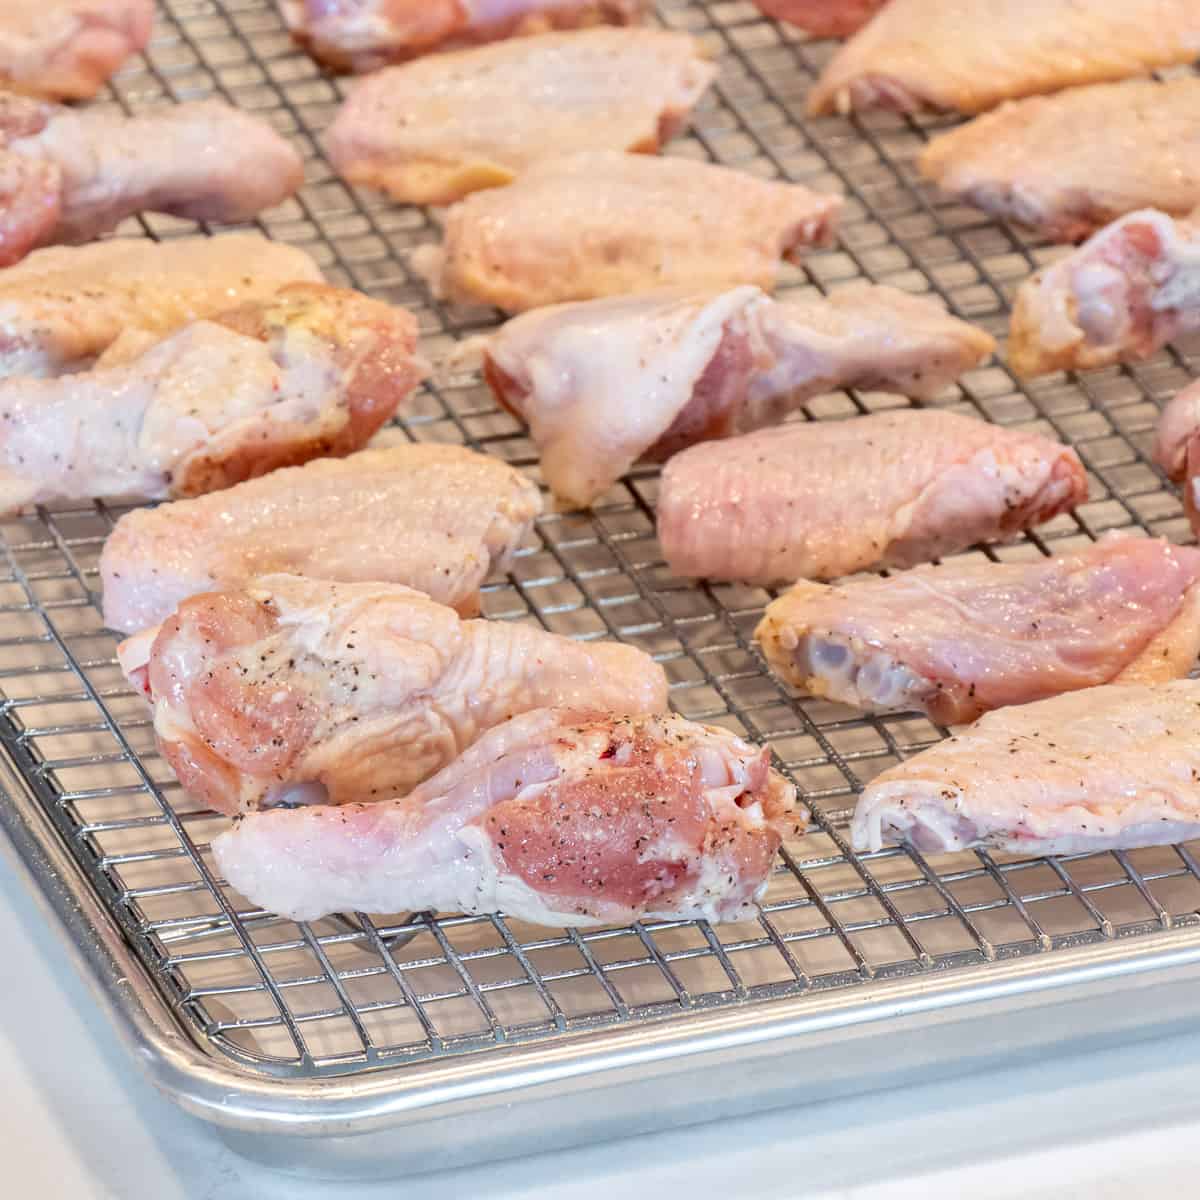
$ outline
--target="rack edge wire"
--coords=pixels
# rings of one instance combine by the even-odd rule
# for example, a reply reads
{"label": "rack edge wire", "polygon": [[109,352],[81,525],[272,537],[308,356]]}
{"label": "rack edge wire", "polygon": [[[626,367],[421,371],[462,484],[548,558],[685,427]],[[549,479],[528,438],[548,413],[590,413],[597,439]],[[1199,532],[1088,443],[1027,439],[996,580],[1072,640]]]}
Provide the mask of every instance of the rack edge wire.
{"label": "rack edge wire", "polygon": [[[138,1046],[152,1049],[162,1085],[190,1108],[233,1129],[339,1129],[337,1110],[363,1135],[420,1109],[434,1128],[452,1085],[477,1108],[515,1087],[532,1107],[552,1079],[572,1081],[574,1122],[542,1112],[546,1130],[591,1138],[903,1079],[906,1072],[959,1069],[985,1059],[952,1013],[992,1011],[1012,1050],[1046,1044],[1057,1020],[1030,1031],[1003,1019],[1051,1001],[1075,1014],[1074,993],[1089,996],[1071,1028],[1076,1036],[1132,1036],[1179,1021],[1195,977],[1200,868],[1186,846],[1150,859],[1130,853],[1013,863],[983,853],[934,864],[908,848],[855,857],[843,839],[845,809],[879,762],[915,752],[941,735],[926,724],[815,713],[767,676],[747,637],[767,594],[666,580],[652,539],[655,472],[641,469],[589,519],[551,515],[506,582],[493,584],[491,616],[533,619],[578,636],[619,636],[655,651],[675,677],[675,706],[698,718],[724,721],[770,744],[817,811],[817,838],[787,847],[758,929],[734,934],[686,924],[545,936],[498,919],[417,917],[387,927],[367,918],[263,941],[267,915],[239,910],[214,877],[204,852],[203,815],[180,808],[148,750],[146,717],[131,714],[96,630],[94,557],[113,512],[46,512],[4,528],[10,595],[0,597],[0,683],[5,695],[0,741],[14,770],[4,825]],[[936,292],[953,310],[1001,334],[1008,289],[1041,255],[1017,231],[931,197],[912,177],[911,156],[926,130],[908,117],[803,124],[799,104],[830,44],[809,42],[762,19],[749,4],[662,3],[663,22],[701,34],[722,57],[722,84],[678,150],[810,182],[833,181],[850,197],[851,216],[837,250],[815,258],[789,284],[822,288],[854,275]],[[444,343],[478,330],[488,315],[449,313],[427,299],[404,263],[408,247],[434,235],[429,216],[354,194],[337,183],[316,147],[340,88],[291,47],[268,0],[160,4],[160,30],[143,66],[115,80],[112,99],[125,108],[210,92],[259,110],[301,141],[311,178],[300,198],[263,228],[316,250],[333,277],[417,308],[427,337]],[[1156,402],[1196,369],[1186,350],[1175,349],[1144,366],[1020,390],[1001,365],[972,374],[950,400],[994,420],[1042,423],[1079,448],[1093,475],[1093,498],[1082,514],[1024,542],[1030,554],[1120,524],[1185,537],[1178,503],[1143,453]],[[431,386],[403,435],[452,437],[531,467],[528,443],[472,386]],[[228,935],[251,980],[196,990],[179,966],[191,941]],[[1164,983],[1153,1017],[1133,1023],[1105,999],[1148,970]],[[393,999],[359,1004],[353,992],[367,968],[339,965],[343,948],[362,945],[376,959],[368,976],[395,985]],[[744,1064],[751,1057],[765,1067],[756,1087],[705,1087],[696,1063]],[[536,1143],[502,1130],[471,1150],[445,1138],[446,1161],[519,1153]],[[367,1018],[405,1009],[417,1022],[408,1049],[380,1045]],[[123,874],[170,858],[184,862],[196,878],[128,887]],[[146,904],[177,894],[212,896],[212,912],[148,919]],[[109,790],[63,785],[71,770],[132,768],[132,779]],[[322,1051],[307,1036],[325,1020],[349,1027],[362,1046]],[[604,993],[596,1013],[575,1013],[558,992],[584,978]],[[483,1018],[479,1029],[443,1028],[433,1009],[461,999]],[[155,798],[130,816],[80,817],[115,795]],[[109,752],[55,755],[47,749],[82,733],[112,742]],[[625,1080],[622,1117],[591,1108],[603,1081]],[[124,995],[113,980],[131,947],[148,988]],[[228,999],[261,992],[275,1016],[241,1018]],[[666,993],[648,1000],[623,985],[639,972],[659,973]],[[83,705],[91,720],[38,722],[43,705]],[[650,1103],[655,1081],[691,1076],[678,1102]],[[505,1020],[509,996],[534,997],[541,1020]],[[221,1112],[202,1096],[214,1077],[242,1099]],[[814,420],[896,401],[852,395]],[[308,956],[311,976],[275,978],[284,954]],[[901,1023],[912,1046],[882,1067],[879,1053]],[[325,1007],[293,1006],[291,996],[324,984]],[[759,979],[751,956],[766,948],[781,976]],[[417,975],[433,966],[458,982],[422,990]],[[1073,923],[1042,915],[1064,899],[1080,914]],[[545,971],[540,962],[568,950],[578,965]],[[837,947],[822,971],[811,969],[812,947]],[[261,1047],[261,1030],[278,1032],[294,1050]],[[149,221],[143,234],[172,237],[180,226]],[[928,935],[945,921],[957,930],[948,943]],[[871,948],[884,933],[899,939],[898,951]],[[478,969],[499,962],[512,974],[496,978]],[[57,675],[71,680],[66,691],[41,686]],[[1134,907],[1108,905],[1112,895],[1138,899]],[[427,949],[401,957],[418,933]],[[698,986],[687,971],[698,964],[708,973]]]}

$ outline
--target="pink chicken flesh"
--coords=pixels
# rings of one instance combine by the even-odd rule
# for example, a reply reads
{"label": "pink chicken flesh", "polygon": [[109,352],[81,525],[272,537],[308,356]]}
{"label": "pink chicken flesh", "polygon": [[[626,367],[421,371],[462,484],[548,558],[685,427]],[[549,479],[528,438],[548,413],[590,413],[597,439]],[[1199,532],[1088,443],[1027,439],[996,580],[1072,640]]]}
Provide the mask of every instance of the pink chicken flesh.
{"label": "pink chicken flesh", "polygon": [[275,472],[216,493],[123,515],[106,542],[99,562],[108,627],[132,634],[165,621],[185,598],[201,592],[240,587],[259,575],[285,572],[344,582],[402,582],[470,616],[479,610],[479,589],[491,572],[503,568],[542,510],[542,498],[534,482],[496,458],[448,445],[421,444],[362,451],[343,459],[323,459]]}
{"label": "pink chicken flesh", "polygon": [[[0,381],[0,512],[14,511],[31,504],[103,496],[155,499],[202,494],[324,455],[343,455],[362,448],[409,394],[424,373],[415,356],[417,326],[410,314],[353,292],[303,282],[285,287],[271,301],[255,303],[192,325],[126,361],[52,379],[16,377]],[[104,362],[117,358],[116,346]]]}
{"label": "pink chicken flesh", "polygon": [[448,210],[443,245],[419,247],[413,265],[438,295],[457,302],[490,304],[509,312],[670,286],[710,289],[749,284],[772,288],[780,259],[796,260],[805,248],[830,241],[842,203],[839,197],[689,159],[595,151],[578,153],[534,164],[509,186],[477,192]]}
{"label": "pink chicken flesh", "polygon": [[1193,383],[1172,399],[1163,412],[1158,425],[1154,449],[1154,459],[1174,482],[1182,484],[1185,507],[1194,532],[1200,530],[1200,383]]}
{"label": "pink chicken flesh", "polygon": [[852,838],[856,850],[878,850],[886,842],[908,841],[924,852],[943,853],[983,846],[1025,855],[1068,854],[1175,843],[1200,836],[1200,681],[1182,680],[1167,683],[1097,687],[987,714],[971,727],[879,775],[863,790],[853,819]]}
{"label": "pink chicken flesh", "polygon": [[851,35],[872,19],[888,0],[753,0],[757,7],[766,15],[781,21],[795,25],[818,37],[845,37]]}
{"label": "pink chicken flesh", "polygon": [[658,535],[667,564],[676,575],[767,584],[805,579],[829,579],[878,566],[907,567],[967,548],[976,542],[1006,540],[1083,502],[1087,495],[1087,476],[1074,450],[1036,434],[1003,428],[949,412],[901,410],[845,421],[790,424],[734,439],[697,445],[673,458],[664,470],[658,505]]}
{"label": "pink chicken flesh", "polygon": [[1151,206],[1183,218],[1200,205],[1200,78],[1189,76],[1165,82],[1136,80],[1069,89],[1056,95],[1017,100],[935,138],[920,157],[920,171],[946,191],[996,216],[1013,219],[1058,242],[1079,241],[1120,216]]}
{"label": "pink chicken flesh", "polygon": [[150,38],[154,17],[154,0],[5,0],[0,9],[0,86],[43,98],[59,100],[90,100],[131,55],[145,48]]}
{"label": "pink chicken flesh", "polygon": [[604,642],[581,643],[508,621],[461,620],[455,612],[406,587],[371,583],[339,584],[288,576],[267,576],[238,591],[202,594],[187,600],[163,626],[126,641],[119,652],[124,670],[154,703],[158,745],[188,792],[229,814],[315,797],[335,804],[402,795],[455,758],[489,728],[533,708],[590,704],[621,714],[665,711],[668,687],[663,669],[636,647]]}
{"label": "pink chicken flesh", "polygon": [[0,176],[26,179],[19,193],[7,196],[0,225],[0,266],[12,265],[37,246],[51,242],[77,243],[93,240],[139,212],[154,211],[194,220],[227,223],[246,221],[294,193],[303,181],[303,164],[297,152],[265,122],[214,100],[183,104],[146,116],[128,117],[105,112],[62,108],[15,95],[0,94]]}
{"label": "pink chicken flesh", "polygon": [[538,310],[512,320],[488,342],[485,374],[499,401],[526,421],[541,455],[543,475],[557,497],[571,506],[588,507],[639,459],[662,461],[695,442],[737,435],[778,421],[813,397],[843,387],[873,388],[930,399],[993,351],[990,336],[951,316],[934,301],[885,287],[851,285],[825,298],[777,303],[752,286],[721,292],[662,291]]}
{"label": "pink chicken flesh", "polygon": [[1014,371],[1025,379],[1060,370],[1098,368],[1122,361],[1147,357],[1178,336],[1200,329],[1200,222],[1177,221],[1153,209],[1128,215],[1103,229],[1075,252],[1036,273],[1020,287],[1014,301],[1008,357]]}
{"label": "pink chicken flesh", "polygon": [[432,51],[517,36],[603,24],[626,25],[638,22],[649,6],[649,0],[282,0],[283,17],[293,36],[317,59],[340,70],[367,72]]}
{"label": "pink chicken flesh", "polygon": [[143,239],[115,239],[79,248],[54,247],[36,251],[23,261],[0,272],[0,379],[18,375],[46,377],[76,371],[91,364],[131,329],[162,336],[191,322],[223,313],[243,303],[268,300],[284,285],[295,282],[321,282],[321,271],[305,251],[249,233],[232,233],[213,237],[187,237],[159,243]]}
{"label": "pink chicken flesh", "polygon": [[1003,101],[1090,83],[1120,80],[1170,66],[1188,64],[1200,54],[1200,7],[1192,0],[892,0],[834,56],[808,98],[810,115],[881,107],[907,113],[927,108],[979,113]]}
{"label": "pink chicken flesh", "polygon": [[623,924],[642,918],[732,920],[747,918],[763,892],[782,837],[804,830],[808,814],[795,803],[795,788],[770,768],[769,752],[722,730],[669,715],[624,718],[596,711],[540,710],[523,715],[489,732],[453,763],[405,798],[339,807],[320,806],[252,813],[212,843],[217,864],[231,885],[257,905],[301,921],[340,911],[379,913],[425,909],[471,913],[497,913],[547,926]]}
{"label": "pink chicken flesh", "polygon": [[1200,551],[1136,537],[1118,537],[1063,557],[1016,563],[957,563],[916,569],[886,578],[854,580],[832,587],[803,581],[769,606],[756,636],[772,668],[790,683],[811,694],[870,711],[922,711],[943,724],[968,722],[989,710],[1112,682],[1169,680],[1185,676],[1195,664],[1200,643]]}
{"label": "pink chicken flesh", "polygon": [[326,150],[339,173],[352,183],[380,188],[402,203],[449,204],[476,190],[508,184],[534,163],[586,148],[653,153],[679,130],[717,72],[697,41],[686,34],[646,29],[597,29],[589,31],[528,38],[430,58],[373,74],[356,86],[325,137]]}

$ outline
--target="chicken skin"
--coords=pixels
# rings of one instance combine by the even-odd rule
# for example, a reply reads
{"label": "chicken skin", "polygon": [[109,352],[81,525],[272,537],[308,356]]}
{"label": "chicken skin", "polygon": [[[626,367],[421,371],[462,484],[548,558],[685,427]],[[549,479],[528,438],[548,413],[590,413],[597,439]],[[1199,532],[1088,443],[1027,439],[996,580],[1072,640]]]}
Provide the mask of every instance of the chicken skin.
{"label": "chicken skin", "polygon": [[622,717],[606,713],[545,709],[527,713],[487,733],[460,757],[407,797],[339,807],[321,805],[253,813],[214,840],[212,852],[227,880],[253,903],[296,920],[312,920],[339,911],[378,913],[427,909],[469,913],[498,913],[550,927],[625,924],[642,918],[736,920],[752,916],[783,838],[804,830],[808,813],[796,804],[794,787],[771,769],[769,752],[719,728],[696,724],[674,715]]}
{"label": "chicken skin", "polygon": [[1072,89],[1049,97],[1034,97],[1010,103],[934,139],[920,157],[921,173],[947,192],[996,216],[1023,223],[1052,241],[1075,242],[1089,236],[1109,222],[1139,209],[1154,207],[1181,218],[1200,206],[1200,78],[1190,76],[1166,82],[1137,80]]}
{"label": "chicken skin", "polygon": [[339,70],[368,72],[433,51],[524,35],[583,28],[599,24],[626,25],[638,22],[649,6],[649,0],[281,0],[284,19],[293,36],[318,60]]}
{"label": "chicken skin", "polygon": [[1182,483],[1189,473],[1189,462],[1194,451],[1193,444],[1200,435],[1200,383],[1193,383],[1175,396],[1168,404],[1160,417],[1153,454],[1155,460],[1173,481]]}
{"label": "chicken skin", "polygon": [[490,728],[520,713],[543,707],[591,704],[616,713],[662,712],[668,704],[664,670],[639,649],[615,643],[575,641],[507,621],[461,620],[453,610],[403,586],[370,583],[344,584],[281,575],[262,577],[241,590],[192,596],[159,628],[124,642],[120,656],[128,677],[153,700],[158,744],[188,792],[230,815],[313,797],[336,804],[400,796],[449,763]]}
{"label": "chicken skin", "polygon": [[541,493],[532,481],[500,460],[451,445],[418,444],[363,451],[344,459],[323,459],[281,470],[210,495],[130,512],[121,518],[105,544],[99,563],[107,627],[132,634],[164,622],[186,598],[201,592],[241,587],[256,576],[284,572],[343,582],[389,582],[413,587],[469,616],[479,611],[479,589],[493,570],[502,570],[542,509]]}
{"label": "chicken skin", "polygon": [[972,721],[990,709],[1035,701],[1067,691],[1134,679],[1141,683],[1184,677],[1195,664],[1200,645],[1200,551],[1139,537],[1117,537],[1060,558],[1010,563],[954,563],[830,586],[803,581],[768,607],[756,636],[771,667],[788,682],[808,693],[872,712],[921,711],[944,725]]}
{"label": "chicken skin", "polygon": [[375,73],[356,86],[326,136],[326,148],[333,164],[348,182],[380,188],[402,203],[447,205],[477,190],[508,184],[533,164],[581,149],[654,152],[682,126],[717,72],[696,41],[688,35],[648,29],[597,29],[578,33],[541,35],[429,58]]}
{"label": "chicken skin", "polygon": [[1200,54],[1200,7],[1192,0],[893,0],[832,59],[808,99],[810,115],[877,108],[908,112],[931,108],[974,114],[988,110],[1004,100],[1147,74],[1162,67],[1188,64]]}
{"label": "chicken skin", "polygon": [[827,38],[845,37],[851,35],[868,22],[888,0],[754,0],[755,5],[767,16],[795,25],[818,37]]}
{"label": "chicken skin", "polygon": [[141,239],[114,240],[79,248],[51,248],[36,251],[21,263],[0,272],[0,379],[16,375],[48,377],[79,369],[93,363],[122,335],[133,329],[163,336],[188,323],[225,312],[241,303],[270,299],[282,286],[294,282],[321,282],[321,271],[305,251],[252,234],[186,238],[157,243]]}
{"label": "chicken skin", "polygon": [[0,381],[0,511],[11,512],[32,504],[108,495],[152,499],[203,494],[323,455],[341,456],[362,448],[405,399],[424,373],[415,356],[417,326],[410,314],[355,293],[316,283],[285,286],[271,301],[254,303],[188,327],[126,362],[50,379],[15,377]]}
{"label": "chicken skin", "polygon": [[879,566],[908,567],[987,541],[1006,540],[1083,502],[1087,495],[1087,476],[1074,450],[1036,434],[1000,427],[941,410],[900,410],[844,421],[797,423],[691,448],[673,458],[664,470],[658,505],[658,536],[669,567],[678,576],[768,584],[805,579],[830,579]]}
{"label": "chicken skin", "polygon": [[0,228],[0,267],[16,263],[39,244],[87,242],[116,228],[125,218],[150,210],[193,220],[226,223],[243,222],[292,195],[303,182],[303,164],[297,152],[264,121],[212,100],[181,104],[148,116],[128,117],[104,112],[61,108],[16,95],[0,93],[0,176],[24,171],[26,179],[40,181],[6,197]]}
{"label": "chicken skin", "polygon": [[1200,681],[1182,680],[1167,683],[1097,687],[987,714],[977,724],[878,775],[861,794],[851,830],[856,850],[877,850],[886,842],[908,841],[924,852],[939,853],[986,847],[1024,855],[1068,854],[1175,843],[1200,836]]}
{"label": "chicken skin", "polygon": [[448,210],[442,247],[420,247],[413,263],[438,295],[457,302],[490,304],[508,312],[671,286],[714,289],[743,283],[772,288],[780,258],[796,259],[804,248],[828,242],[842,204],[840,198],[692,160],[603,152],[584,152],[536,164],[509,186],[475,193]]}
{"label": "chicken skin", "polygon": [[1039,271],[1020,286],[1014,299],[1008,357],[1015,374],[1027,379],[1060,370],[1100,368],[1122,361],[1146,358],[1177,337],[1200,329],[1200,224],[1193,220],[1175,221],[1162,212],[1143,209],[1108,226],[1074,252]]}
{"label": "chicken skin", "polygon": [[813,397],[843,387],[873,388],[930,399],[989,354],[995,346],[990,336],[951,316],[934,301],[887,287],[851,284],[824,298],[777,303],[752,286],[717,293],[667,290],[541,309],[512,320],[489,341],[484,372],[499,401],[526,421],[541,455],[543,477],[565,506],[588,507],[639,459],[661,461],[698,441],[731,436],[775,423]]}
{"label": "chicken skin", "polygon": [[150,38],[154,17],[154,0],[5,0],[0,10],[0,86],[50,100],[80,100],[92,98],[131,55],[144,49]]}
{"label": "chicken skin", "polygon": [[1182,485],[1184,504],[1193,531],[1200,531],[1200,383],[1193,383],[1173,398],[1162,413],[1158,425],[1153,453],[1154,459],[1174,482]]}

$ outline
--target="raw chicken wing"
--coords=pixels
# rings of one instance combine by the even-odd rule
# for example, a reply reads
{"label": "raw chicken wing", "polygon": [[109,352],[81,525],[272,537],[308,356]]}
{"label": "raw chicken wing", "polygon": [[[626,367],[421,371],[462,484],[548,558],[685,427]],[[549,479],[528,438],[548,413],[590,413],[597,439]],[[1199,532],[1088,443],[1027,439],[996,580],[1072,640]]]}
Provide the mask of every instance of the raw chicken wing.
{"label": "raw chicken wing", "polygon": [[1137,537],[1118,537],[1061,558],[1002,564],[957,562],[937,567],[922,567],[887,578],[867,578],[832,587],[803,581],[769,606],[756,635],[770,664],[786,681],[809,693],[872,712],[921,710],[942,724],[968,722],[991,709],[1130,678],[1143,682],[1179,678],[1192,670],[1200,647],[1200,551]]}
{"label": "raw chicken wing", "polygon": [[341,70],[367,72],[429,52],[514,36],[574,29],[601,24],[627,25],[638,22],[650,0],[282,0],[283,17],[292,34],[316,59]]}
{"label": "raw chicken wing", "polygon": [[664,556],[675,575],[766,584],[806,579],[829,579],[878,566],[907,567],[958,551],[980,541],[1004,540],[1082,503],[1087,497],[1086,474],[1074,450],[1039,435],[996,426],[940,410],[901,410],[846,421],[795,423],[729,440],[698,445],[673,458],[664,470],[658,505],[658,532]]}
{"label": "raw chicken wing", "polygon": [[809,98],[811,115],[880,107],[909,113],[926,107],[980,113],[1007,99],[1055,91],[1076,85],[1119,80],[1169,66],[1188,64],[1200,54],[1200,6],[1193,0],[893,0],[832,59]]}
{"label": "raw chicken wing", "polygon": [[623,294],[663,286],[716,288],[745,283],[771,288],[780,258],[796,259],[804,248],[829,241],[842,201],[837,197],[697,161],[589,151],[535,164],[509,186],[476,193],[448,210],[443,247],[421,247],[413,263],[438,294],[456,301],[487,303],[513,313],[560,302]]}
{"label": "raw chicken wing", "polygon": [[879,775],[861,795],[851,829],[858,850],[877,850],[886,842],[906,841],[933,854],[986,846],[1024,855],[1066,854],[1174,843],[1200,836],[1200,681],[1183,680],[1149,685],[1111,685],[1074,692],[1040,702],[988,713],[974,726]]}
{"label": "raw chicken wing", "polygon": [[845,387],[877,388],[930,399],[995,348],[990,336],[950,316],[936,302],[886,287],[851,285],[826,298],[777,303],[752,286],[717,293],[670,290],[540,309],[510,321],[489,343],[484,371],[499,400],[527,422],[541,454],[543,476],[558,497],[570,506],[587,507],[639,459],[662,460],[696,442],[746,432],[778,421],[816,395]]}
{"label": "raw chicken wing", "polygon": [[232,223],[247,220],[293,194],[303,182],[303,165],[298,153],[265,122],[214,100],[183,104],[147,116],[129,117],[98,111],[68,109],[10,94],[0,96],[0,174],[15,171],[37,172],[41,186],[25,188],[20,196],[6,196],[0,235],[0,267],[16,262],[41,243],[89,241],[115,228],[128,217],[144,211],[162,212],[193,220]]}
{"label": "raw chicken wing", "polygon": [[1184,389],[1166,406],[1159,420],[1153,457],[1173,481],[1181,482],[1195,471],[1189,468],[1190,461],[1200,446],[1194,444],[1200,435],[1200,381]]}
{"label": "raw chicken wing", "polygon": [[1182,484],[1185,508],[1194,531],[1200,531],[1200,383],[1194,383],[1182,391],[1167,405],[1159,420],[1154,449],[1154,459],[1174,482]]}
{"label": "raw chicken wing", "polygon": [[654,152],[679,129],[717,72],[689,35],[646,29],[596,29],[590,31],[525,38],[426,59],[375,73],[357,85],[326,136],[326,148],[334,165],[348,182],[382,188],[400,202],[446,205],[476,190],[506,184],[537,162],[583,149]]}
{"label": "raw chicken wing", "polygon": [[24,255],[28,247],[52,242],[58,225],[61,205],[61,174],[53,163],[29,159],[6,153],[0,148],[0,260],[15,261]]}
{"label": "raw chicken wing", "polygon": [[120,657],[129,677],[152,697],[159,746],[188,792],[230,815],[313,796],[335,804],[400,796],[447,764],[494,725],[533,708],[587,704],[620,713],[662,712],[668,705],[664,670],[639,649],[614,643],[581,643],[509,621],[461,620],[454,611],[404,586],[371,583],[341,584],[282,575],[259,578],[243,590],[193,596],[158,630],[135,636],[123,645]]}
{"label": "raw chicken wing", "polygon": [[415,357],[417,323],[408,313],[355,293],[317,284],[296,284],[283,288],[273,300],[255,303],[188,327],[128,362],[50,379],[16,377],[0,381],[0,512],[11,512],[31,504],[99,495],[158,499],[201,494],[323,455],[344,455],[361,448],[393,414],[423,375]]}
{"label": "raw chicken wing", "polygon": [[154,17],[154,0],[4,0],[0,8],[0,85],[34,96],[59,100],[92,98],[130,55],[142,50],[149,41]]}
{"label": "raw chicken wing", "polygon": [[753,0],[757,7],[766,15],[797,26],[818,37],[846,37],[855,32],[869,21],[888,0]]}
{"label": "raw chicken wing", "polygon": [[1200,79],[1190,76],[1163,83],[1151,80],[1098,85],[1012,102],[932,140],[920,159],[921,172],[946,191],[998,217],[1016,220],[1054,241],[1079,241],[1114,219],[1151,206],[1182,218],[1200,206]]}
{"label": "raw chicken wing", "polygon": [[1025,379],[1060,370],[1098,368],[1122,361],[1148,357],[1176,337],[1200,329],[1200,222],[1173,220],[1164,213],[1146,209],[1129,215],[1103,229],[1076,251],[1036,273],[1019,288],[1014,301],[1008,357],[1014,372]]}
{"label": "raw chicken wing", "polygon": [[343,911],[378,913],[419,910],[504,914],[546,926],[624,924],[643,918],[745,920],[764,891],[782,837],[804,830],[808,813],[796,805],[794,787],[770,768],[769,752],[723,730],[670,715],[624,718],[605,713],[544,709],[522,715],[486,734],[462,756],[407,797],[366,804],[279,809],[250,814],[212,843],[216,862],[230,884],[255,904],[299,921]]}
{"label": "raw chicken wing", "polygon": [[79,248],[53,248],[37,251],[20,264],[0,272],[0,378],[16,375],[51,376],[85,366],[105,352],[122,333],[135,328],[162,335],[192,321],[218,314],[245,302],[270,299],[287,282],[321,282],[321,272],[306,252],[253,234],[228,234],[213,238],[195,237],[157,243],[142,239],[114,240]]}
{"label": "raw chicken wing", "polygon": [[363,451],[344,459],[323,459],[278,471],[210,495],[131,512],[121,518],[103,548],[100,564],[107,627],[131,633],[162,623],[188,595],[240,586],[257,576],[281,571],[343,582],[375,581],[406,584],[470,616],[479,610],[479,588],[493,570],[502,570],[542,509],[541,493],[528,478],[499,460],[450,445],[418,444]]}

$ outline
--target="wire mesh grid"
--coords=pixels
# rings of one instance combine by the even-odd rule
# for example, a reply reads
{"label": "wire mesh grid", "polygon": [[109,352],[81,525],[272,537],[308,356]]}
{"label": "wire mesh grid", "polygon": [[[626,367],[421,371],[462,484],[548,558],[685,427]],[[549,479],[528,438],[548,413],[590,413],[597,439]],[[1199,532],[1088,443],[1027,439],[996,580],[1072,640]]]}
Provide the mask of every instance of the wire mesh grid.
{"label": "wire mesh grid", "polygon": [[[716,928],[690,921],[582,931],[554,931],[503,919],[422,914],[374,920],[358,915],[299,926],[253,908],[217,879],[207,845],[223,822],[184,797],[154,748],[148,709],[123,681],[97,607],[97,556],[119,510],[101,503],[58,509],[0,523],[7,572],[0,581],[0,738],[182,1022],[213,1052],[280,1076],[359,1070],[723,1006],[831,989],[870,989],[872,980],[952,969],[1198,922],[1200,864],[1186,846],[1043,860],[979,852],[927,857],[907,847],[855,856],[843,836],[856,791],[881,769],[933,743],[946,732],[913,715],[868,719],[823,701],[802,699],[768,675],[750,640],[770,592],[672,579],[653,535],[657,470],[637,469],[588,514],[545,516],[508,577],[487,586],[485,612],[579,638],[616,637],[653,653],[669,672],[675,709],[767,743],[816,813],[812,833],[785,846],[757,919]],[[765,21],[750,3],[662,1],[661,22],[697,33],[720,59],[720,84],[672,151],[848,194],[839,246],[787,271],[781,291],[823,290],[857,277],[939,295],[951,310],[1003,339],[1010,291],[1046,253],[1019,231],[936,195],[916,178],[913,159],[936,122],[886,115],[804,122],[804,93],[835,47]],[[310,250],[331,279],[412,308],[431,356],[495,322],[495,313],[439,306],[406,268],[409,251],[438,234],[431,214],[346,187],[321,156],[318,140],[345,89],[292,47],[270,0],[165,0],[151,50],[114,82],[107,102],[129,111],[214,94],[267,118],[303,150],[308,172],[303,192],[259,221],[268,234]],[[1137,366],[1018,387],[1002,364],[973,370],[941,402],[1001,424],[1044,428],[1076,446],[1090,471],[1089,503],[991,557],[1011,560],[1078,545],[1110,528],[1139,528],[1180,541],[1190,536],[1180,503],[1144,453],[1160,403],[1195,375],[1200,346],[1181,346]],[[522,429],[496,405],[474,374],[427,384],[391,436],[468,443],[537,473],[536,457]],[[891,396],[839,393],[810,403],[804,419],[830,419],[908,402]],[[155,217],[123,228],[121,235],[174,237],[194,227]]]}

